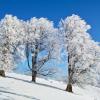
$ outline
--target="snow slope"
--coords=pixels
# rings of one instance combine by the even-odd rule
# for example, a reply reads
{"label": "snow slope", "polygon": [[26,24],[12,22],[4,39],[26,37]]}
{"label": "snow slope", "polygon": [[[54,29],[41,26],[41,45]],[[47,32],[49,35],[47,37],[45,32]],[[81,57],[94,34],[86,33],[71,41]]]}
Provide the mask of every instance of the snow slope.
{"label": "snow slope", "polygon": [[100,89],[95,87],[89,86],[86,87],[86,85],[84,88],[80,88],[76,86],[73,87],[74,93],[69,93],[63,90],[66,88],[66,84],[52,80],[47,80],[39,78],[37,78],[37,83],[35,84],[31,82],[31,77],[29,76],[19,74],[11,73],[7,73],[7,77],[5,78],[0,77],[0,100],[100,100]]}

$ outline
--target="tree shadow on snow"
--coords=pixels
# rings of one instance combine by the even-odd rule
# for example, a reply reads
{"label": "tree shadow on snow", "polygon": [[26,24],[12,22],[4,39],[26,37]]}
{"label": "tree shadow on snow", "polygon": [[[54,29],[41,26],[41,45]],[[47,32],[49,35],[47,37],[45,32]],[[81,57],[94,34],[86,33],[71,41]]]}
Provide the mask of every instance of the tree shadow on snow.
{"label": "tree shadow on snow", "polygon": [[53,86],[47,84],[39,83],[34,83],[41,86],[42,86],[51,88],[59,90],[64,91],[63,89]]}
{"label": "tree shadow on snow", "polygon": [[31,83],[31,81],[26,80],[22,79],[9,76],[6,76],[6,78],[11,78],[17,80],[23,81],[24,82]]}
{"label": "tree shadow on snow", "polygon": [[[34,83],[34,84],[42,86],[51,88],[63,91],[64,91],[66,90],[53,86],[47,84],[41,83],[35,82],[37,83]],[[8,78],[11,78],[17,80],[18,80],[29,83],[33,83],[34,82],[30,81],[22,79],[9,76],[5,76]]]}
{"label": "tree shadow on snow", "polygon": [[[16,93],[3,90],[0,90],[0,94],[1,93],[11,94],[24,97],[29,99],[36,100],[41,100],[34,97],[21,94]],[[8,99],[7,98],[7,100],[8,100]]]}

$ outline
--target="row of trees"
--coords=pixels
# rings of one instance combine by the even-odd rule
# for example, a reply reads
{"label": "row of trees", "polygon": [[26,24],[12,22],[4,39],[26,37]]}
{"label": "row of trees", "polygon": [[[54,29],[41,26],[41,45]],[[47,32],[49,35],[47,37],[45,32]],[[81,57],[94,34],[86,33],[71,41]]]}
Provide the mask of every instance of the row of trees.
{"label": "row of trees", "polygon": [[[13,69],[16,64],[17,57],[18,55],[22,57],[21,53],[22,55],[24,51],[24,56],[27,60],[27,63],[29,68],[32,72],[32,81],[36,82],[36,78],[38,74],[44,75],[45,76],[54,74],[57,70],[54,68],[43,68],[44,64],[48,62],[49,60],[53,59],[57,59],[59,58],[61,53],[62,47],[65,49],[68,54],[68,84],[66,90],[70,92],[72,92],[72,84],[75,83],[82,83],[95,85],[99,85],[100,81],[100,53],[100,48],[97,42],[94,42],[91,38],[87,31],[88,30],[90,29],[90,26],[83,20],[78,16],[77,15],[73,15],[65,19],[60,21],[59,28],[55,28],[52,22],[44,18],[37,19],[35,17],[27,21],[20,20],[16,17],[14,17],[11,15],[6,15],[0,22],[0,41],[1,39],[0,47],[0,69],[4,70],[8,70]],[[43,58],[38,58],[38,54],[43,51],[45,51],[48,53],[44,56],[41,57]],[[30,62],[30,58],[31,56],[31,60]],[[22,46],[22,48],[19,47]],[[30,63],[31,61],[32,65]]]}
{"label": "row of trees", "polygon": [[[12,15],[6,15],[5,18],[0,21],[0,33],[1,43],[2,41],[0,48],[1,46],[1,60],[0,65],[3,70],[8,70],[14,68],[14,67],[16,63],[14,63],[17,59],[17,57],[18,55],[23,56],[23,55],[21,55],[24,51],[24,56],[25,58],[26,57],[29,69],[32,71],[32,81],[36,82],[36,76],[39,74],[46,76],[46,75],[50,75],[54,73],[55,73],[55,68],[43,69],[43,65],[49,60],[51,59],[55,59],[56,57],[56,52],[58,55],[60,49],[58,43],[59,45],[58,38],[58,30],[53,27],[53,23],[48,20],[44,18],[36,19],[38,18],[33,18],[26,22],[18,19],[17,17],[13,17]],[[38,54],[44,50],[47,51],[47,55],[42,57],[41,59],[38,59]],[[30,55],[32,60],[31,59],[32,67],[30,64]],[[55,53],[54,54],[55,49],[57,49]],[[22,48],[19,47],[21,46]],[[54,48],[55,47],[57,48]],[[13,59],[14,58],[16,59]]]}

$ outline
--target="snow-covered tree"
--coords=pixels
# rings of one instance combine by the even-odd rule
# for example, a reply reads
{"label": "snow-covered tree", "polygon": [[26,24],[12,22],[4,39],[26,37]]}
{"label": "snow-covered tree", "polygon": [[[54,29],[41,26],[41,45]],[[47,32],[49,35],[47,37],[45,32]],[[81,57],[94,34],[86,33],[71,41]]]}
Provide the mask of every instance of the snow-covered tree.
{"label": "snow-covered tree", "polygon": [[[57,55],[53,55],[55,54],[57,53],[52,54],[54,53],[52,52],[54,51],[56,52],[60,50],[58,48],[59,48],[59,46],[57,42],[58,41],[57,38],[58,30],[54,28],[53,23],[50,21],[44,18],[42,18],[38,19],[34,17],[34,18],[31,19],[25,23],[26,29],[25,27],[26,31],[25,40],[24,44],[25,42],[26,52],[26,56],[28,61],[28,65],[29,67],[32,71],[32,81],[36,82],[34,81],[36,81],[36,77],[38,74],[46,76],[46,75],[50,75],[54,73],[54,69],[42,70],[43,69],[43,65],[49,60],[52,58],[55,58],[53,57]],[[38,58],[38,54],[43,51],[44,51],[44,50],[48,52],[48,54],[44,57],[41,58],[43,59],[36,59]],[[29,60],[30,52],[32,56],[32,68],[30,67]],[[58,49],[59,50],[56,51],[54,50],[57,49]]]}
{"label": "snow-covered tree", "polygon": [[[61,20],[60,25],[60,31],[64,37],[65,47],[68,53],[68,84],[66,90],[70,92],[72,92],[72,83],[77,83],[75,82],[80,83],[80,82],[83,83],[89,83],[94,82],[92,81],[96,78],[90,77],[91,73],[90,69],[91,70],[94,71],[92,66],[94,63],[95,53],[94,46],[96,45],[94,41],[92,40],[90,36],[87,32],[90,28],[90,26],[83,20],[78,16],[77,15],[73,15],[69,17],[68,16],[65,20]],[[94,72],[94,76],[96,75]]]}
{"label": "snow-covered tree", "polygon": [[22,39],[23,36],[21,35],[25,35],[23,33],[24,29],[22,23],[21,25],[21,21],[16,18],[18,17],[14,17],[11,15],[6,15],[0,22],[0,41],[1,39],[0,48],[0,62],[1,60],[0,64],[0,68],[4,70],[9,70],[13,68],[14,68],[15,65],[14,62],[13,56],[14,52],[19,44],[21,43]]}
{"label": "snow-covered tree", "polygon": [[93,85],[100,87],[100,47],[98,42],[94,42],[93,40],[92,45],[93,47],[92,48],[94,52],[92,52],[93,57],[94,55],[93,64],[91,66],[90,74],[91,78],[89,78],[93,80],[89,81],[90,84]]}

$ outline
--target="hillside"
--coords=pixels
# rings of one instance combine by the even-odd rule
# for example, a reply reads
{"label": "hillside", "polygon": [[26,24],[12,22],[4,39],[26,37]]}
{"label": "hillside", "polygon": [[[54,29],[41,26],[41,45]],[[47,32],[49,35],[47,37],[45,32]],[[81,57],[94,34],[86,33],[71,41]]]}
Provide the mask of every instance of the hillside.
{"label": "hillside", "polygon": [[81,87],[75,86],[73,87],[74,93],[69,93],[63,90],[66,88],[66,84],[52,80],[48,79],[49,80],[38,78],[37,79],[37,83],[35,84],[31,82],[31,77],[29,76],[19,74],[11,73],[7,73],[7,77],[5,78],[0,77],[0,100],[100,100],[100,89],[95,87],[89,86],[84,86],[84,88],[79,88]]}

